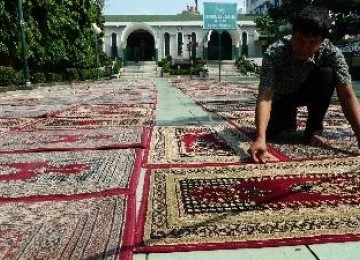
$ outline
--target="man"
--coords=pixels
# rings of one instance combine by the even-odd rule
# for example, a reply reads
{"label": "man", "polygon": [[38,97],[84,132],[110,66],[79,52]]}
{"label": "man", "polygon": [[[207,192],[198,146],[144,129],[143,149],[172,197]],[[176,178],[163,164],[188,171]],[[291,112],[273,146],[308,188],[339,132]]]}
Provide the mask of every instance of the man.
{"label": "man", "polygon": [[314,135],[323,132],[323,120],[335,88],[344,113],[356,136],[360,147],[360,108],[358,100],[353,90],[348,67],[341,51],[330,42],[326,37],[329,31],[331,23],[327,10],[311,6],[303,9],[293,20],[292,35],[287,36],[269,46],[264,55],[263,60],[256,108],[255,113],[256,137],[248,151],[254,162],[266,163],[268,159],[267,148],[267,138],[271,138],[284,131],[296,130],[296,115],[298,106],[306,105],[308,110],[308,117],[304,135],[304,143],[310,143]]}

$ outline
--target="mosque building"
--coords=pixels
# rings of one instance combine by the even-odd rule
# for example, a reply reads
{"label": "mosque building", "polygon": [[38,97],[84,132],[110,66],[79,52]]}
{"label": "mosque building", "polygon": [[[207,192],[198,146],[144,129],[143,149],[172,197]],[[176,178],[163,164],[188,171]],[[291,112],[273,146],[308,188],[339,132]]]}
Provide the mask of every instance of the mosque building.
{"label": "mosque building", "polygon": [[[198,1],[195,0],[195,6],[189,6],[179,14],[175,15],[105,15],[103,49],[108,56],[121,58],[125,64],[129,61],[158,61],[170,55],[174,59],[180,59],[201,58],[205,60],[218,60],[220,52],[221,54],[221,60],[236,60],[240,55],[244,55],[250,58],[260,58],[265,48],[266,41],[261,38],[254,22],[256,15],[237,14],[237,26],[236,30],[203,30],[203,17],[198,10]],[[221,44],[219,52],[219,41]],[[218,36],[221,32],[221,38]]]}

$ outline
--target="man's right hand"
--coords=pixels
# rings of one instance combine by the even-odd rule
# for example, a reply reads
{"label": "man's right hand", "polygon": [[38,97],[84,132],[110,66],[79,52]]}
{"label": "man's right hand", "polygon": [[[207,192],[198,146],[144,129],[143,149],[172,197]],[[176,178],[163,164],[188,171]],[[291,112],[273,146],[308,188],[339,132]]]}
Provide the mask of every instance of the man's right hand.
{"label": "man's right hand", "polygon": [[249,155],[250,155],[252,160],[256,163],[265,163],[269,162],[270,158],[269,154],[267,151],[267,146],[265,141],[259,140],[255,140],[248,150]]}

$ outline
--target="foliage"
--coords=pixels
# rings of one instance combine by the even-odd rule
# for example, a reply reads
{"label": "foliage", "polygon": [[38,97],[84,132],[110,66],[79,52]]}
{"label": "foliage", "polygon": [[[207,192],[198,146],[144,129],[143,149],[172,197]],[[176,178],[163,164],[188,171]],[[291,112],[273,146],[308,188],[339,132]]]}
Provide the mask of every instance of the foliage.
{"label": "foliage", "polygon": [[3,86],[9,85],[13,83],[14,83],[14,79],[13,75],[15,74],[15,70],[11,67],[6,67],[0,66],[0,85]]}
{"label": "foliage", "polygon": [[[104,20],[101,14],[104,4],[104,0],[80,0],[76,1],[66,0],[61,1],[51,0],[26,0],[23,4],[23,12],[25,23],[26,40],[28,47],[27,53],[28,57],[30,70],[32,74],[39,72],[45,73],[65,72],[68,67],[87,68],[96,67],[96,53],[97,55],[95,40],[98,41],[98,51],[100,52],[101,43],[100,40],[103,35],[95,35],[92,30],[91,23],[102,25]],[[0,0],[0,66],[8,66],[12,67],[16,70],[20,70],[23,64],[21,52],[20,29],[20,25],[18,17],[18,1]],[[44,80],[42,76],[34,75],[35,80]]]}
{"label": "foliage", "polygon": [[253,63],[249,60],[246,58],[247,57],[243,55],[239,57],[236,62],[238,69],[242,72],[246,74],[248,72],[255,72],[255,67]]}
{"label": "foliage", "polygon": [[159,67],[163,67],[167,61],[166,61],[163,59],[159,61],[158,60],[157,65]]}
{"label": "foliage", "polygon": [[10,67],[8,67],[0,66],[0,86],[17,85],[23,84],[25,82],[23,74],[20,72],[15,71],[14,68]]}
{"label": "foliage", "polygon": [[122,68],[123,64],[122,59],[117,59],[115,62],[113,69],[114,74],[118,74],[119,73],[121,68]]}
{"label": "foliage", "polygon": [[335,43],[343,39],[345,35],[356,35],[360,34],[360,0],[283,0],[283,4],[279,7],[270,7],[267,14],[259,18],[255,19],[257,26],[260,30],[262,35],[268,36],[269,43],[282,36],[289,33],[290,29],[288,26],[291,23],[292,19],[304,6],[309,5],[320,6],[328,8],[331,13],[331,17],[333,21],[333,27],[330,34],[330,37]]}
{"label": "foliage", "polygon": [[166,56],[166,57],[159,61],[158,64],[159,67],[162,67],[162,71],[166,73],[169,73],[171,69],[172,57],[173,56]]}
{"label": "foliage", "polygon": [[194,66],[197,67],[203,67],[208,64],[207,60],[203,60],[202,58],[196,58],[195,61]]}

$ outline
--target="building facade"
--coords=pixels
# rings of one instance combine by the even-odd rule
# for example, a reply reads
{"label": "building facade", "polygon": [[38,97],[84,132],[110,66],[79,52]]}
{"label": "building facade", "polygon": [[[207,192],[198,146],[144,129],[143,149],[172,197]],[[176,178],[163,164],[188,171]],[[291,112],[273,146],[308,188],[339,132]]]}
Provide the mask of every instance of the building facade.
{"label": "building facade", "polygon": [[222,60],[236,60],[241,54],[251,58],[261,57],[263,50],[263,43],[259,38],[259,34],[256,29],[256,25],[254,21],[255,16],[251,15],[238,15],[237,30],[225,30],[221,31],[213,30],[204,30],[202,26],[203,22],[202,15],[196,14],[191,15],[109,15],[105,16],[103,49],[108,56],[121,58],[125,63],[128,61],[158,61],[170,55],[174,59],[180,59],[201,58],[207,60],[217,60],[220,54]]}
{"label": "building facade", "polygon": [[278,7],[282,4],[282,0],[246,0],[247,15],[248,14],[266,14],[270,6]]}
{"label": "building facade", "polygon": [[247,9],[246,8],[246,0],[242,0],[238,2],[237,5],[238,10],[238,14],[246,14]]}

